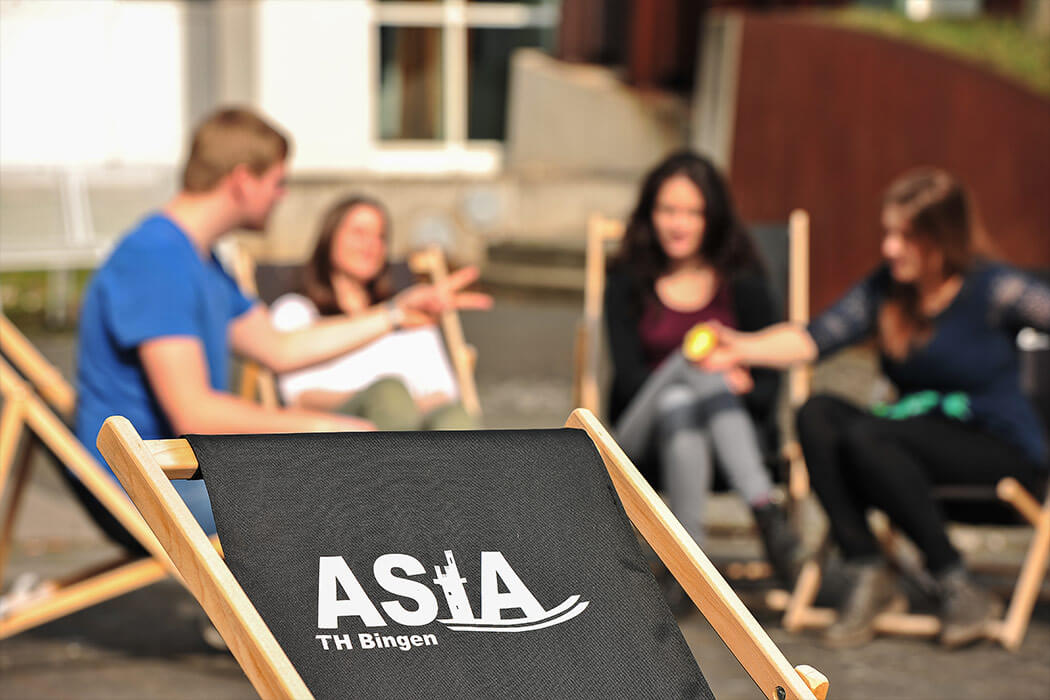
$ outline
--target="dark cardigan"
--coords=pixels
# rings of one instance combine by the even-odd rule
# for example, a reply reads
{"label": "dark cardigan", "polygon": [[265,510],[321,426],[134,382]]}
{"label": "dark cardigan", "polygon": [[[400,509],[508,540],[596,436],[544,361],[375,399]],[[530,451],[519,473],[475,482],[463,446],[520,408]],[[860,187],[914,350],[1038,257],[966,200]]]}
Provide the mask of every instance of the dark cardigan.
{"label": "dark cardigan", "polygon": [[[610,422],[614,424],[652,372],[646,361],[638,329],[644,302],[643,292],[637,280],[622,264],[609,269],[604,300],[604,316],[613,365],[613,378],[607,411]],[[766,275],[759,270],[745,270],[733,275],[729,280],[734,312],[740,331],[759,330],[781,320]],[[751,370],[755,388],[742,398],[759,434],[764,454],[771,457],[777,449],[778,435],[776,420],[776,406],[780,383],[780,373],[774,370],[756,368]]]}

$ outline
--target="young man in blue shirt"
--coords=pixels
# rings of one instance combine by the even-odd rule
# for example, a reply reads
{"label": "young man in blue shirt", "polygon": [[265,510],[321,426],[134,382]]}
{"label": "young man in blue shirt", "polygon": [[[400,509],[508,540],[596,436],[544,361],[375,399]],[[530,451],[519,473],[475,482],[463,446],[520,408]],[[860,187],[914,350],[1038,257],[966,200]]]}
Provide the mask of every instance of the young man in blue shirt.
{"label": "young man in blue shirt", "polygon": [[[148,216],[123,238],[89,283],[81,313],[78,355],[76,434],[92,450],[102,422],[110,415],[126,415],[146,440],[194,433],[316,432],[372,429],[370,423],[356,418],[293,408],[269,409],[228,392],[228,361],[230,350],[277,372],[290,371],[338,356],[377,338],[405,323],[427,322],[447,307],[484,308],[490,303],[486,296],[458,292],[477,277],[476,269],[461,270],[441,286],[419,285],[406,290],[385,307],[353,318],[335,317],[300,331],[284,333],[273,330],[266,306],[244,296],[213,254],[214,244],[233,230],[263,231],[273,208],[284,194],[288,139],[260,117],[245,109],[226,109],[213,114],[197,129],[183,174],[182,190],[158,212]],[[206,532],[216,531],[203,481],[175,481],[176,487]]]}

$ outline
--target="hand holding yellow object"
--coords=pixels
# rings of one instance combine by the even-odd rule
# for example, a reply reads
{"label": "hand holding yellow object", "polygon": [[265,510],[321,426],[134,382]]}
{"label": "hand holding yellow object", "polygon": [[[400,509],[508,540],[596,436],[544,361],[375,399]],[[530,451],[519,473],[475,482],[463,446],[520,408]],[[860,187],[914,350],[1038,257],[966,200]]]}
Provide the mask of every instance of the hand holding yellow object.
{"label": "hand holding yellow object", "polygon": [[718,335],[713,327],[705,323],[701,323],[694,326],[685,334],[683,342],[683,353],[688,360],[698,362],[704,359],[718,344]]}

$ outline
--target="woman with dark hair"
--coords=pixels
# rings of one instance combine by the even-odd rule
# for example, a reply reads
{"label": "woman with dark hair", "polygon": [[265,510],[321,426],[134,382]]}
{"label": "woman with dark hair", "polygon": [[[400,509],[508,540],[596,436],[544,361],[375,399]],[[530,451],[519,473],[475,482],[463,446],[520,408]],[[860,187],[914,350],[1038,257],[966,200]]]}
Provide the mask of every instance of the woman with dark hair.
{"label": "woman with dark hair", "polygon": [[[279,376],[279,388],[285,401],[303,407],[336,411],[368,419],[381,429],[395,430],[476,428],[477,424],[456,399],[458,388],[439,333],[420,318],[404,316],[393,332],[362,349],[326,363]],[[414,294],[411,275],[403,266],[390,265],[387,256],[389,218],[386,209],[377,200],[357,195],[338,201],[324,215],[315,249],[303,270],[301,293],[287,294],[276,300],[271,311],[274,324],[284,331],[324,322],[323,318],[339,315],[353,316],[403,307],[404,296]],[[468,270],[453,274],[473,274]]]}
{"label": "woman with dark hair", "polygon": [[620,248],[609,268],[604,308],[614,372],[609,413],[622,447],[639,464],[655,460],[672,510],[692,537],[701,541],[703,509],[714,478],[714,455],[730,485],[752,506],[768,556],[778,576],[789,585],[800,562],[800,547],[773,495],[773,485],[766,469],[757,424],[775,442],[774,408],[780,379],[775,371],[734,368],[725,373],[704,371],[685,359],[680,349],[686,332],[698,323],[717,321],[726,326],[754,331],[777,321],[769,284],[750,236],[737,218],[725,182],[709,161],[687,150],[667,157],[646,176]]}
{"label": "woman with dark hair", "polygon": [[882,370],[898,390],[897,402],[867,411],[830,396],[813,396],[798,413],[798,431],[813,487],[828,513],[832,536],[857,578],[825,639],[832,646],[853,646],[873,638],[873,619],[881,612],[907,605],[865,519],[868,507],[880,509],[917,544],[940,587],[942,624],[941,642],[952,648],[981,638],[987,623],[1001,614],[1001,603],[973,583],[947,536],[942,511],[932,494],[933,485],[992,485],[1009,475],[1033,489],[1047,474],[1046,443],[1038,417],[1021,392],[1015,336],[1023,326],[1050,331],[1050,288],[1013,269],[981,258],[981,234],[966,190],[946,172],[923,168],[903,175],[888,188],[882,212],[884,263],[806,328],[783,323],[753,334],[721,329],[719,347],[704,362],[709,369],[749,366],[785,367],[820,359],[844,347],[873,337],[878,345]]}

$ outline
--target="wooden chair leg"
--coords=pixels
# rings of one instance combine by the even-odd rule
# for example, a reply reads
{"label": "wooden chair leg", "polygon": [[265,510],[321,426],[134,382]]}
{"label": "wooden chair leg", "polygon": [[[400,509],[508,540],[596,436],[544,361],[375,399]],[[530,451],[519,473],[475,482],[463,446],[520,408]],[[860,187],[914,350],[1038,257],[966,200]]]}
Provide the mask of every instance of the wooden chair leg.
{"label": "wooden chair leg", "polygon": [[[0,618],[0,640],[155,583],[169,576],[168,564],[147,555],[140,558],[121,557],[111,562],[89,567],[62,579],[43,582],[28,594],[29,598],[23,603],[14,603],[12,611]],[[209,541],[221,557],[222,549],[217,536],[210,536]],[[184,581],[180,575],[174,578],[185,587]]]}
{"label": "wooden chair leg", "polygon": [[593,407],[584,404],[584,374],[586,365],[585,360],[587,353],[587,342],[586,325],[581,318],[576,325],[573,357],[574,371],[573,375],[572,398],[573,406],[586,408],[593,411]]}
{"label": "wooden chair leg", "polygon": [[4,579],[4,575],[10,552],[14,529],[17,516],[29,478],[33,449],[37,442],[34,436],[29,436],[22,448],[18,463],[13,472],[13,479],[9,482],[9,488],[5,489],[8,485],[0,480],[0,498],[4,497],[4,490],[8,491],[3,513],[3,518],[0,524],[0,584]]}
{"label": "wooden chair leg", "polygon": [[996,494],[1000,499],[1009,503],[1033,526],[1037,528],[1045,510],[1039,504],[1017,480],[1010,476],[999,481],[996,487]]}
{"label": "wooden chair leg", "polygon": [[156,582],[168,576],[166,568],[153,558],[144,558],[121,566],[117,566],[104,573],[96,575],[66,586],[55,584],[53,588],[46,584],[38,599],[29,601],[0,620],[0,639],[4,639],[26,630],[65,616]]}
{"label": "wooden chair leg", "polygon": [[240,381],[239,394],[241,398],[250,401],[255,401],[257,390],[257,385],[259,380],[260,368],[258,364],[250,360],[245,360],[242,364]]}
{"label": "wooden chair leg", "polygon": [[788,492],[793,502],[798,503],[804,500],[810,494],[810,486],[807,468],[804,461],[799,453],[798,458],[793,458],[789,461],[788,484]]}
{"label": "wooden chair leg", "polygon": [[806,626],[807,614],[811,610],[818,593],[821,579],[820,565],[815,561],[808,561],[803,565],[794,589],[786,607],[782,622],[785,629],[790,632],[795,632]]}
{"label": "wooden chair leg", "polygon": [[1036,599],[1050,559],[1050,507],[1044,507],[1030,545],[1005,618],[998,636],[1004,647],[1011,651],[1017,650],[1023,641]]}
{"label": "wooden chair leg", "polygon": [[2,498],[24,428],[25,420],[25,397],[19,393],[13,392],[9,393],[5,392],[5,404],[0,415],[0,498]]}
{"label": "wooden chair leg", "polygon": [[257,378],[257,383],[260,403],[264,406],[270,408],[278,408],[280,404],[277,388],[276,379],[272,371],[260,369]]}

